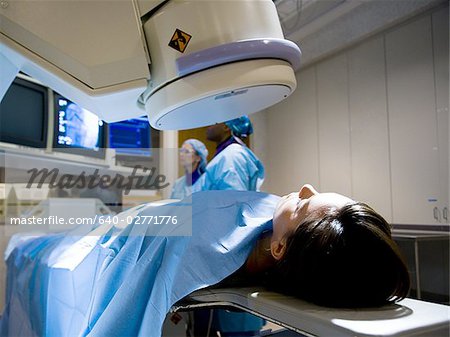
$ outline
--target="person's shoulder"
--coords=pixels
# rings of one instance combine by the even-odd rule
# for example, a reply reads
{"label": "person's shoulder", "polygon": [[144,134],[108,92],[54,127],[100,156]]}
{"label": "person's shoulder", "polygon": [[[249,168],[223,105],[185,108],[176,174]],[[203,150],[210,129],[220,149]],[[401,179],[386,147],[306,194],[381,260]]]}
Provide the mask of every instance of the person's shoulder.
{"label": "person's shoulder", "polygon": [[182,176],[176,179],[175,183],[181,182],[185,180],[186,179],[185,175]]}
{"label": "person's shoulder", "polygon": [[241,151],[245,151],[246,146],[242,145],[238,143],[232,143],[224,149],[224,151],[226,150],[231,151],[235,151],[239,152]]}
{"label": "person's shoulder", "polygon": [[259,160],[253,152],[245,146],[238,144],[231,144],[223,150],[208,163],[206,170],[207,175],[209,175],[213,172],[227,172],[228,169],[237,165],[245,165],[249,162],[258,162]]}
{"label": "person's shoulder", "polygon": [[179,189],[183,186],[185,185],[185,179],[186,179],[184,175],[175,180],[175,182],[173,184],[173,188],[178,189]]}
{"label": "person's shoulder", "polygon": [[208,163],[207,167],[207,171],[213,167],[217,167],[217,165],[222,165],[227,162],[234,160],[237,157],[244,153],[243,146],[242,146],[238,144],[230,144],[224,149],[220,152]]}
{"label": "person's shoulder", "polygon": [[174,199],[182,199],[184,196],[185,198],[185,191],[184,191],[186,184],[185,180],[185,176],[184,175],[177,179],[176,179],[174,183],[173,183],[171,195],[170,197]]}
{"label": "person's shoulder", "polygon": [[224,155],[233,156],[245,156],[249,155],[251,156],[255,156],[251,149],[244,145],[238,144],[239,143],[234,143],[232,144],[231,144],[222,151]]}
{"label": "person's shoulder", "polygon": [[235,143],[226,148],[230,148],[230,153],[234,154],[234,158],[239,158],[244,161],[246,162],[250,160],[255,162],[259,161],[259,159],[256,155],[249,147]]}

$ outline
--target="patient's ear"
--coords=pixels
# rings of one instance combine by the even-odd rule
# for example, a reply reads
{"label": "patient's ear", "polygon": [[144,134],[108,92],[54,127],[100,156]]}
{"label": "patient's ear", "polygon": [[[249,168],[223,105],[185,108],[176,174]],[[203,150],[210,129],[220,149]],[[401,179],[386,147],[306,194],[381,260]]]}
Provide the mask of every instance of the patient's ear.
{"label": "patient's ear", "polygon": [[275,260],[280,260],[284,255],[286,248],[286,238],[284,237],[279,240],[273,241],[272,241],[270,246],[271,252],[271,254]]}

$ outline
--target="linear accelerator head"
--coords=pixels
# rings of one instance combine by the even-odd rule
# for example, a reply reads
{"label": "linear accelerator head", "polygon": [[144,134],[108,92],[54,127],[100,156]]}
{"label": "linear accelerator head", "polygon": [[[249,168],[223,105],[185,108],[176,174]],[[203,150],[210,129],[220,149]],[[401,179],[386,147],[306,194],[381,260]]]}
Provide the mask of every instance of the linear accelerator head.
{"label": "linear accelerator head", "polygon": [[264,109],[284,99],[294,91],[296,86],[294,71],[300,64],[300,50],[295,44],[284,39],[274,3],[270,0],[207,0],[203,1],[173,0],[167,1],[155,0],[87,1],[10,1],[0,9],[2,28],[0,35],[0,99],[2,97],[18,72],[23,71],[108,122],[123,120],[148,114],[152,126],[159,129],[186,129],[221,122]]}
{"label": "linear accelerator head", "polygon": [[185,129],[203,126],[221,122],[258,111],[279,102],[290,95],[296,88],[294,69],[300,65],[300,50],[295,44],[284,39],[275,6],[272,1],[171,1],[164,6],[143,25],[152,60],[151,69],[152,78],[147,91],[141,97],[141,101],[145,106],[151,125],[159,129]]}

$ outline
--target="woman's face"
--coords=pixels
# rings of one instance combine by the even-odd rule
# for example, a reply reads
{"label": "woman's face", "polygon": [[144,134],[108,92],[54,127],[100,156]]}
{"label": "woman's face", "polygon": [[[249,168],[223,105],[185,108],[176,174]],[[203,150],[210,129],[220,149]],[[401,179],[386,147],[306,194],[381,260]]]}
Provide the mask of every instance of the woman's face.
{"label": "woman's face", "polygon": [[197,154],[195,150],[190,143],[183,143],[182,147],[180,150],[180,162],[182,166],[186,169],[190,169],[195,170],[197,166],[201,159]]}
{"label": "woman's face", "polygon": [[299,192],[294,192],[282,197],[275,210],[273,220],[273,233],[271,243],[272,254],[277,259],[273,253],[272,245],[283,245],[287,234],[294,231],[301,222],[313,214],[320,216],[330,209],[338,209],[354,201],[352,199],[336,193],[320,193],[315,190],[313,186],[306,184],[300,188]]}

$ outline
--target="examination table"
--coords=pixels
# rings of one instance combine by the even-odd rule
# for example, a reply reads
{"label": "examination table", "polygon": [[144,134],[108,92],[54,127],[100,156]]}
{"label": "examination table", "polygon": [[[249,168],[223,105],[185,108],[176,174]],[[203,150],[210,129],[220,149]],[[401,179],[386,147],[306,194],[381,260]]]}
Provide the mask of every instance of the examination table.
{"label": "examination table", "polygon": [[172,312],[204,308],[226,307],[239,309],[254,314],[288,329],[309,336],[354,337],[384,336],[433,337],[449,337],[450,307],[446,306],[407,298],[397,303],[377,308],[357,309],[338,309],[322,307],[291,297],[268,291],[263,288],[207,288],[194,292],[184,299],[176,303],[172,308]]}
{"label": "examination table", "polygon": [[[11,239],[5,254],[8,272],[7,300],[0,324],[0,336],[87,336],[91,337],[120,336],[160,337],[162,325],[168,311],[208,307],[228,307],[247,311],[292,330],[308,336],[346,337],[355,336],[430,336],[449,337],[450,307],[408,299],[385,307],[357,310],[324,308],[293,298],[258,288],[247,280],[237,286],[239,279],[226,279],[243,265],[256,241],[264,232],[272,228],[271,221],[274,207],[279,201],[279,197],[262,193],[235,191],[207,191],[194,194],[192,199],[160,206],[142,205],[121,213],[117,219],[140,219],[151,216],[179,216],[177,222],[164,225],[125,221],[117,226],[106,222],[102,224],[79,226],[67,232],[36,235],[18,234]],[[190,218],[193,232],[182,235],[190,223]],[[218,220],[222,219],[220,226],[210,226]]]}

